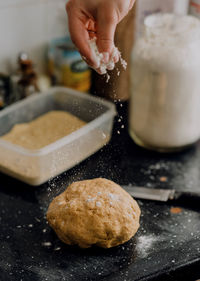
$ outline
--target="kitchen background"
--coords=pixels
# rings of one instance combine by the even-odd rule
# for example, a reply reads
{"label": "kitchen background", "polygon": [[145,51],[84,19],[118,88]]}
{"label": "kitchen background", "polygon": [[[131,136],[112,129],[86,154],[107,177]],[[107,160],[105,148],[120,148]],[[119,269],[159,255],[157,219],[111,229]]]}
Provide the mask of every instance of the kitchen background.
{"label": "kitchen background", "polygon": [[0,71],[9,73],[16,68],[16,59],[20,51],[26,51],[33,60],[36,65],[36,69],[40,71],[44,71],[44,66],[47,44],[50,41],[55,38],[63,36],[67,34],[67,18],[65,10],[65,6],[66,0],[0,0],[0,32],[2,35],[0,55]]}
{"label": "kitchen background", "polygon": [[[64,36],[68,34],[67,25],[67,18],[65,10],[65,6],[66,0],[0,0],[0,32],[2,35],[0,57],[0,71],[5,72],[9,72],[16,68],[16,56],[23,50],[27,52],[33,60],[36,65],[37,70],[43,71],[45,68],[44,60],[46,52],[47,44],[53,39]],[[137,29],[141,30],[141,25],[144,15],[158,11],[173,11],[180,13],[186,13],[187,11],[189,0],[170,0],[166,1],[152,0],[138,0],[137,15]]]}
{"label": "kitchen background", "polygon": [[[67,17],[65,9],[66,0],[0,0],[0,31],[2,35],[0,54],[0,109],[38,90],[43,91],[51,85],[59,84],[77,89],[81,91],[89,91],[91,83],[91,76],[85,63],[78,65],[79,69],[75,75],[70,68],[73,62],[82,60],[77,52],[66,54],[68,52],[55,50],[55,44],[63,44],[63,41],[54,41],[58,39],[65,38],[69,35],[67,24]],[[187,14],[189,11],[198,16],[200,12],[199,6],[200,0],[170,0],[166,1],[152,0],[141,0],[136,2],[136,12],[134,34],[134,38],[138,38],[141,34],[143,29],[143,21],[146,15],[158,12],[173,12],[177,14]],[[31,62],[27,69],[23,71],[18,59],[21,52],[28,54],[28,58]],[[26,74],[31,71],[31,78]],[[111,92],[114,90],[110,88],[106,91]],[[93,84],[99,84],[96,79]],[[20,59],[27,61],[26,57]],[[82,72],[80,75],[80,67],[82,67]],[[126,89],[122,87],[122,93]],[[124,76],[120,78],[124,81]],[[21,90],[22,94],[18,94]],[[21,88],[19,90],[19,83]]]}

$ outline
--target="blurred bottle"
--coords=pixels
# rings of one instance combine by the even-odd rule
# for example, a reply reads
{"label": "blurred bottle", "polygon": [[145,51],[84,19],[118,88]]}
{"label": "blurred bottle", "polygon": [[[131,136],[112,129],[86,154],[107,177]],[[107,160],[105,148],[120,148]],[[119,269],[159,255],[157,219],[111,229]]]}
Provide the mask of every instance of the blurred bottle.
{"label": "blurred bottle", "polygon": [[50,44],[48,52],[48,72],[51,79],[53,85],[61,85],[85,92],[89,91],[91,84],[91,71],[85,61],[81,58],[80,54],[73,44],[70,38],[64,38],[54,39]]}
{"label": "blurred bottle", "polygon": [[0,110],[4,108],[8,103],[10,92],[10,81],[9,76],[8,76],[4,74],[0,73]]}
{"label": "blurred bottle", "polygon": [[18,69],[19,74],[18,88],[20,99],[26,98],[27,97],[37,92],[39,92],[39,89],[37,83],[37,75],[35,71],[34,70],[33,62],[31,61],[26,53],[21,53],[18,58],[18,62],[19,70]]}
{"label": "blurred bottle", "polygon": [[195,16],[199,18],[200,20],[200,0],[191,0],[190,3],[189,10],[190,14]]}

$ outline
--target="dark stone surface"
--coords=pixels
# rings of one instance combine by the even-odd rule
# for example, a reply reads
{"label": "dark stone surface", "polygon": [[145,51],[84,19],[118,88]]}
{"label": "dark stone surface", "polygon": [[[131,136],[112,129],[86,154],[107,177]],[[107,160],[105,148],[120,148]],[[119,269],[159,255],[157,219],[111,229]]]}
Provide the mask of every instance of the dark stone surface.
{"label": "dark stone surface", "polygon": [[[170,209],[174,203],[163,203],[137,200],[142,210],[141,226],[135,237],[125,244],[108,250],[94,248],[83,250],[73,247],[69,247],[60,242],[46,222],[45,215],[48,206],[53,197],[62,192],[71,181],[100,177],[104,177],[115,181],[120,184],[133,184],[143,186],[192,190],[200,189],[200,143],[188,150],[181,153],[163,155],[146,151],[136,146],[128,135],[126,126],[120,129],[122,122],[116,122],[112,142],[97,153],[77,166],[58,177],[39,187],[32,187],[10,178],[2,174],[0,176],[0,221],[1,225],[0,238],[0,280],[42,281],[47,280],[51,281],[104,280],[116,281],[145,280],[165,280],[194,280],[200,277],[200,206],[181,205],[181,212],[177,214],[171,213]],[[167,181],[161,182],[159,177],[166,177]],[[126,108],[124,104],[121,109]]]}

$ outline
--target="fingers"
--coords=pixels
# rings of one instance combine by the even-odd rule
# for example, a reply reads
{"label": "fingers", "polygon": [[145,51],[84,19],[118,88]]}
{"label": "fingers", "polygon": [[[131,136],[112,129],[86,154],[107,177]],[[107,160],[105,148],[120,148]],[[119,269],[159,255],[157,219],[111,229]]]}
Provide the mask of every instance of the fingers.
{"label": "fingers", "polygon": [[115,46],[114,52],[113,50],[113,54],[112,57],[113,55],[113,60],[115,64],[119,61],[120,55],[119,51]]}
{"label": "fingers", "polygon": [[[117,24],[119,21],[119,15],[116,11],[116,8],[111,5],[107,5],[107,2],[104,2],[104,4],[98,7],[96,16],[94,20],[88,17],[87,13],[83,13],[83,9],[79,9],[75,3],[75,2],[70,0],[66,7],[68,15],[69,29],[72,40],[78,49],[87,64],[102,74],[102,70],[100,67],[101,62],[106,65],[107,69],[113,69],[115,64],[119,61],[119,56],[118,52],[115,52],[114,40],[114,36]],[[88,41],[94,37],[97,38],[97,53],[99,52],[103,56],[102,58],[98,57],[96,53],[91,46],[92,41]]]}
{"label": "fingers", "polygon": [[114,36],[116,28],[117,22],[118,24],[118,18],[116,13],[115,15],[115,10],[111,7],[109,8],[107,4],[107,7],[100,7],[97,14],[97,43],[98,49],[100,53],[107,53],[110,55],[114,47]]}
{"label": "fingers", "polygon": [[69,31],[73,42],[76,46],[84,59],[89,65],[95,68],[99,68],[99,63],[93,55],[93,54],[88,43],[89,38],[89,34],[86,27],[86,23],[87,19],[84,19],[82,14],[80,13],[79,15],[79,12],[76,7],[73,6],[73,4],[71,5],[67,5],[66,8],[68,15]]}
{"label": "fingers", "polygon": [[130,3],[129,10],[132,9],[133,6],[135,2],[135,0],[131,0]]}

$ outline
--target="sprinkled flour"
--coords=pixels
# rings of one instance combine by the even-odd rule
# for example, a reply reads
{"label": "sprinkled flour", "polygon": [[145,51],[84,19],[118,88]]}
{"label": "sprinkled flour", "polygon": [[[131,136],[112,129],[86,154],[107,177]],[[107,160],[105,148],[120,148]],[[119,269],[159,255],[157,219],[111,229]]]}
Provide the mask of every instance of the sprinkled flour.
{"label": "sprinkled flour", "polygon": [[42,245],[48,247],[52,245],[52,243],[50,242],[43,242]]}
{"label": "sprinkled flour", "polygon": [[97,201],[96,204],[97,207],[101,207],[101,202]]}
{"label": "sprinkled flour", "polygon": [[146,257],[147,256],[150,249],[157,240],[158,240],[157,237],[156,237],[152,235],[143,235],[138,237],[138,242],[136,246],[136,249],[142,257]]}
{"label": "sprinkled flour", "polygon": [[62,205],[65,204],[65,201],[62,201],[58,202],[58,205]]}
{"label": "sprinkled flour", "polygon": [[86,201],[87,203],[92,202],[97,198],[95,197],[91,198],[88,198]]}
{"label": "sprinkled flour", "polygon": [[119,200],[119,196],[115,194],[112,193],[108,193],[108,197],[113,200]]}
{"label": "sprinkled flour", "polygon": [[[108,63],[104,63],[103,60],[103,53],[100,53],[98,50],[96,43],[96,38],[92,38],[94,39],[89,40],[89,45],[92,51],[98,65],[99,65],[99,69],[101,73],[102,74],[106,74],[107,77],[106,82],[106,83],[110,80],[110,76],[107,72],[107,70],[112,70],[116,67],[115,66],[114,58],[117,54],[119,57],[120,62],[124,69],[126,69],[127,65],[127,62],[123,59],[119,50],[115,47],[113,51],[112,55]],[[117,73],[118,77],[120,73],[120,71],[119,70]]]}

